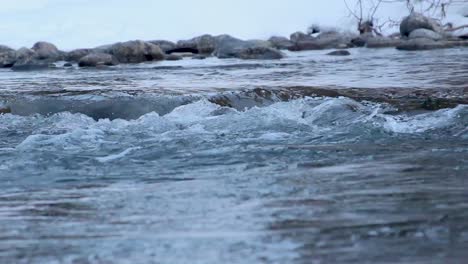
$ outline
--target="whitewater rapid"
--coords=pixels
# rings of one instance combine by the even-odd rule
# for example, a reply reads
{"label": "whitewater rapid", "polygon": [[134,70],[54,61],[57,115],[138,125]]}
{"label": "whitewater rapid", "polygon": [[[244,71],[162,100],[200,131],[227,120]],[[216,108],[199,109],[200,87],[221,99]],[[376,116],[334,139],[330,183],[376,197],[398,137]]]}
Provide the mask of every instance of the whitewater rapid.
{"label": "whitewater rapid", "polygon": [[[468,106],[463,104],[434,111],[400,109],[391,103],[360,100],[339,96],[287,96],[281,93],[273,94],[268,88],[289,84],[295,78],[298,84],[316,85],[322,80],[347,88],[361,84],[370,89],[385,89],[388,85],[404,90],[418,84],[424,89],[447,88],[462,89],[466,79],[463,61],[444,64],[451,77],[433,74],[432,68],[442,62],[431,59],[434,52],[408,54],[408,61],[393,51],[386,50],[375,53],[374,61],[407,71],[400,64],[413,64],[416,80],[400,80],[390,68],[351,67],[353,61],[363,62],[357,53],[350,59],[321,59],[311,53],[299,53],[294,59],[299,63],[273,62],[206,61],[212,66],[201,66],[198,61],[184,60],[180,68],[153,69],[165,65],[146,64],[106,70],[61,70],[33,73],[0,72],[1,108],[9,108],[10,113],[0,114],[0,258],[4,263],[104,263],[108,261],[120,263],[310,263],[311,259],[318,262],[442,262],[465,259],[468,242],[468,162]],[[466,56],[466,50],[440,51],[455,57]],[[321,70],[316,64],[328,67],[328,73],[318,74]],[[265,88],[259,92],[248,92],[258,86]]]}

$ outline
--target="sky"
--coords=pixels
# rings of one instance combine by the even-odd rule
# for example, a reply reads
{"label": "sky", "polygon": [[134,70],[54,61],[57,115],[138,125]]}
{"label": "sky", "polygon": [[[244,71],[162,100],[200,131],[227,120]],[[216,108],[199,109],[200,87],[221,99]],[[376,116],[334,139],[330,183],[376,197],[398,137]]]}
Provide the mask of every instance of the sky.
{"label": "sky", "polygon": [[[0,44],[18,48],[25,46],[30,48],[36,41],[48,41],[57,45],[60,49],[67,50],[78,48],[92,47],[121,41],[137,39],[147,40],[162,39],[173,40],[185,39],[204,34],[228,34],[245,39],[266,38],[272,35],[288,36],[292,33],[300,30],[305,31],[309,25],[314,24],[351,30],[356,28],[342,0],[172,0],[168,1],[154,0],[0,0],[0,14],[2,21],[0,25]],[[404,7],[392,5],[380,9],[379,17],[401,17]]]}

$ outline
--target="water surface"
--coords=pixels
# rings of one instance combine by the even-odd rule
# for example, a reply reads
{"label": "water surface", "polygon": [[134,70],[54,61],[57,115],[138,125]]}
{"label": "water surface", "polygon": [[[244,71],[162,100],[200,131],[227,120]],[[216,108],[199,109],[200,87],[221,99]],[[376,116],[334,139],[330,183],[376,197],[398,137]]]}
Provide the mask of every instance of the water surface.
{"label": "water surface", "polygon": [[391,49],[377,50],[354,49],[352,57],[340,58],[323,56],[324,52],[291,53],[287,59],[278,61],[192,60],[121,66],[105,70],[60,69],[52,71],[20,73],[0,70],[0,91],[2,104],[12,108],[13,113],[0,115],[0,256],[2,263],[345,263],[405,262],[418,263],[462,262],[467,257],[468,237],[468,109],[466,105],[429,112],[407,112],[395,114],[391,106],[370,102],[357,102],[347,98],[307,98],[273,102],[243,109],[223,107],[207,100],[207,96],[262,87],[301,86],[381,88],[446,88],[466,86],[468,53],[466,49],[420,52],[398,52]]}

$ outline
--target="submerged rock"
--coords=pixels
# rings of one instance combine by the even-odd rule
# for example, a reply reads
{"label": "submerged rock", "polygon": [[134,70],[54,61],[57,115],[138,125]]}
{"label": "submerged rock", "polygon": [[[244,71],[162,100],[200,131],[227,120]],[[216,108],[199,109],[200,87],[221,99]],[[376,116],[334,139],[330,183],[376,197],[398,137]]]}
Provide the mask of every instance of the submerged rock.
{"label": "submerged rock", "polygon": [[345,50],[338,50],[331,52],[326,54],[326,55],[333,56],[348,56],[352,54],[349,51]]}
{"label": "submerged rock", "polygon": [[265,42],[251,41],[246,41],[238,39],[228,35],[222,35],[217,37],[216,49],[214,53],[215,56],[222,59],[227,58],[254,59],[266,60],[267,59],[280,59],[284,57],[283,53],[276,49],[269,47]]}
{"label": "submerged rock", "polygon": [[140,40],[131,41],[118,43],[114,44],[109,47],[99,47],[105,51],[108,50],[108,51],[102,53],[108,53],[115,56],[119,62],[124,63],[139,63],[149,61],[160,60],[164,60],[164,54],[160,47],[148,42],[145,42]]}
{"label": "submerged rock", "polygon": [[0,45],[0,68],[8,68],[13,66],[16,61],[16,51],[13,49],[6,46]]}
{"label": "submerged rock", "polygon": [[103,53],[93,53],[88,55],[87,55],[79,60],[79,64],[77,64],[81,67],[95,67],[103,65],[108,66],[112,66],[120,64],[116,57],[112,55]]}
{"label": "submerged rock", "polygon": [[294,45],[294,43],[292,41],[285,37],[276,36],[272,36],[268,41],[276,48],[280,50],[287,50],[293,47]]}
{"label": "submerged rock", "polygon": [[441,27],[434,19],[426,17],[424,15],[414,12],[408,16],[403,19],[400,25],[400,34],[403,36],[408,37],[411,33],[412,32],[417,29],[427,29],[436,32],[442,32],[442,28]]}

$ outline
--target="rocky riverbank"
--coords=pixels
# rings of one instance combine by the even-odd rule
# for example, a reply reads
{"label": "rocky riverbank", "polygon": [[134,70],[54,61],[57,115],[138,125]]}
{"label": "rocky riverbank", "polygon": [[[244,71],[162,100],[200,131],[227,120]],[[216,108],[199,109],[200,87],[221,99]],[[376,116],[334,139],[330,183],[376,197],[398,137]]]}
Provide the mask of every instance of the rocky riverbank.
{"label": "rocky riverbank", "polygon": [[[375,48],[394,47],[400,50],[419,50],[438,49],[468,46],[467,36],[449,33],[436,21],[417,13],[414,13],[402,20],[400,27],[400,33],[385,37],[376,35],[372,32],[359,35],[354,33],[315,29],[316,31],[310,34],[295,32],[289,38],[274,36],[267,40],[243,40],[227,35],[214,36],[210,35],[204,35],[187,40],[181,40],[176,43],[165,40],[142,41],[138,40],[118,43],[92,48],[77,49],[67,52],[59,50],[54,44],[46,42],[38,42],[31,48],[23,48],[16,50],[9,47],[0,45],[0,68],[10,68],[17,71],[39,70],[55,68],[59,66],[69,67],[74,64],[83,67],[104,67],[113,66],[123,63],[139,63],[151,61],[172,60],[181,60],[187,54],[195,59],[202,59],[212,56],[222,59],[233,58],[248,60],[270,60],[281,59],[286,56],[281,50],[297,51],[329,49],[341,49],[329,54],[345,56],[350,54],[343,49],[360,47]],[[68,63],[58,64],[60,60]]]}

